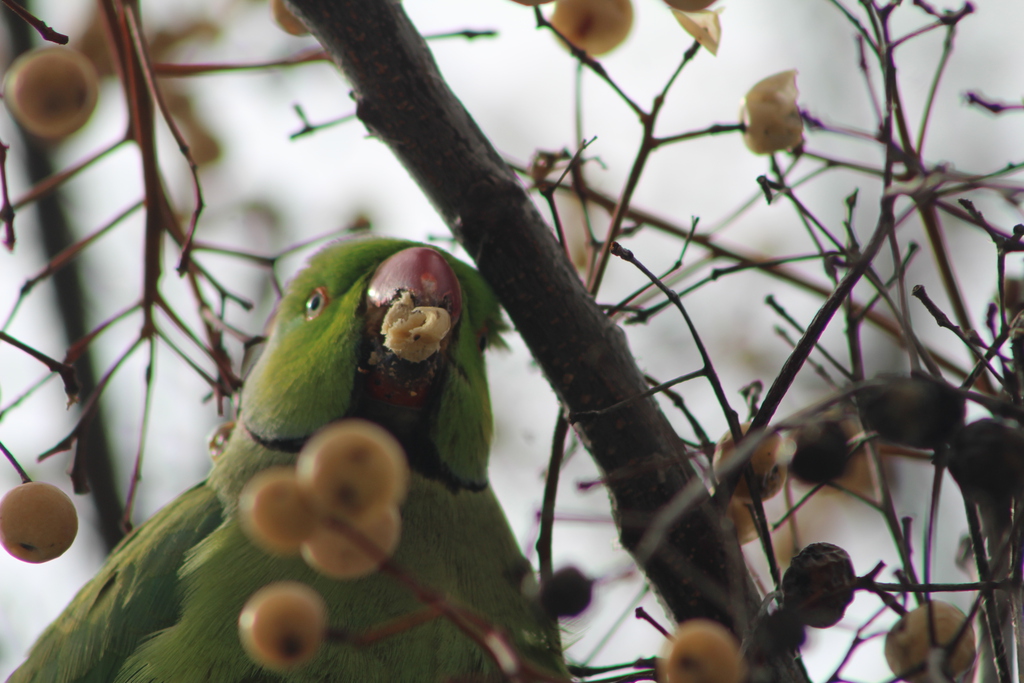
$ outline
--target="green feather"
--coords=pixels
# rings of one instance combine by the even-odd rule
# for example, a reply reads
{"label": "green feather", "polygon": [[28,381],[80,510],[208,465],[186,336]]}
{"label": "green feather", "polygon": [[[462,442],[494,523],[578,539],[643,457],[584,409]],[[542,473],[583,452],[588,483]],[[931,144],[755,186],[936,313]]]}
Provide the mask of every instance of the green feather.
{"label": "green feather", "polygon": [[[423,608],[409,587],[382,572],[352,581],[338,581],[315,573],[299,558],[272,556],[251,543],[241,531],[236,515],[238,493],[253,474],[271,465],[294,463],[295,453],[266,447],[307,437],[325,425],[359,411],[357,369],[364,330],[364,297],[369,279],[383,259],[414,244],[392,240],[375,239],[335,244],[318,253],[291,283],[277,310],[266,349],[250,373],[243,390],[240,423],[207,480],[164,508],[116,549],[104,567],[38,641],[25,664],[8,680],[12,683],[192,683],[337,682],[382,683],[502,680],[488,654],[449,620],[438,618],[366,646],[327,642],[310,662],[286,673],[273,672],[253,662],[240,648],[237,617],[248,597],[267,583],[288,578],[309,584],[326,598],[331,626],[357,635]],[[522,658],[554,675],[564,675],[557,626],[539,613],[523,593],[533,589],[533,577],[491,489],[463,490],[414,470],[408,497],[402,508],[402,537],[393,562],[421,585],[443,594],[448,602],[470,609],[506,634]],[[475,270],[446,255],[462,286],[464,312],[448,349],[450,365],[422,428],[405,437],[425,439],[452,473],[462,479],[485,481],[492,426],[481,339],[497,342],[503,328],[496,299]],[[329,300],[321,315],[308,321],[305,306],[311,292],[323,287]]]}
{"label": "green feather", "polygon": [[173,625],[178,618],[180,603],[177,575],[187,551],[222,523],[222,506],[212,489],[200,484],[182,495],[122,541],[97,575],[79,593],[62,614],[39,638],[28,661],[9,678],[10,683],[26,681],[60,683],[71,681],[86,683],[110,683],[124,659],[148,634]]}

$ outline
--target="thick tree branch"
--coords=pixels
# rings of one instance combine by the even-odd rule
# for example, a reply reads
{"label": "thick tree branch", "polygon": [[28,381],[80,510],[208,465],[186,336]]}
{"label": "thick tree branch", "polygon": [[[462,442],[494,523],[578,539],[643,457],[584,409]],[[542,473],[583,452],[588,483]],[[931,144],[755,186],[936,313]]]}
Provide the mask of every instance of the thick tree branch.
{"label": "thick tree branch", "polygon": [[[447,86],[425,44],[398,3],[390,0],[292,0],[292,6],[344,71],[354,91],[358,116],[370,131],[389,146],[424,191],[495,290],[569,414],[604,408],[644,392],[648,388],[630,353],[624,334],[593,302],[524,189]],[[578,422],[575,427],[606,475],[623,545],[633,552],[652,517],[694,478],[677,435],[651,399],[632,401],[610,414]],[[674,526],[659,550],[643,564],[647,575],[678,620],[702,616],[722,621],[742,635],[748,631],[760,600],[745,570],[735,536],[722,525],[723,516],[704,495],[696,508]],[[793,663],[786,657],[775,663],[773,680],[800,680]]]}

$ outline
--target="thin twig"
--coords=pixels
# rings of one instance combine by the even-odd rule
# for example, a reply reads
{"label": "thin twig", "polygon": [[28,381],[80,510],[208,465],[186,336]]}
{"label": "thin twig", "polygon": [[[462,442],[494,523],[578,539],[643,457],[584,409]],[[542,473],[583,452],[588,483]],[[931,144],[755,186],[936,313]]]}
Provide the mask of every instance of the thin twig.
{"label": "thin twig", "polygon": [[555,504],[560,471],[564,454],[565,440],[568,433],[569,422],[559,413],[552,438],[551,452],[546,475],[538,538],[536,544],[541,582],[549,580],[553,572],[552,561],[552,540]]}
{"label": "thin twig", "polygon": [[2,0],[3,4],[35,29],[44,40],[61,45],[66,45],[69,41],[69,37],[56,31],[21,5],[14,0]]}

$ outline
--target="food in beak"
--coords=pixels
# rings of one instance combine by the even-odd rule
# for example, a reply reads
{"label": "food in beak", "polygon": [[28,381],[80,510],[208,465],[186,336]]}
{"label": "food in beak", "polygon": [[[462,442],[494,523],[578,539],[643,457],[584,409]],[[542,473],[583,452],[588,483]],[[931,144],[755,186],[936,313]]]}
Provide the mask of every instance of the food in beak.
{"label": "food in beak", "polygon": [[439,351],[442,340],[447,336],[452,326],[451,316],[445,308],[429,306],[416,306],[410,293],[406,290],[391,305],[383,320],[380,332],[384,338],[384,346],[400,358],[407,361],[417,363],[427,359]]}

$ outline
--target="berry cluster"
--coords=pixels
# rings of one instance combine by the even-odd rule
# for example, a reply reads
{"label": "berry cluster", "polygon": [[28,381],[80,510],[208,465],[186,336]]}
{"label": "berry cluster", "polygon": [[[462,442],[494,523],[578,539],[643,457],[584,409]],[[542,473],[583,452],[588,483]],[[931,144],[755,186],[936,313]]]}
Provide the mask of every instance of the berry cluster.
{"label": "berry cluster", "polygon": [[[743,138],[748,148],[757,155],[797,149],[803,142],[803,121],[797,103],[796,70],[788,70],[765,78],[751,88],[741,103],[740,118],[745,128]],[[610,52],[625,42],[633,26],[634,12],[631,0],[557,0],[554,10],[546,20],[566,40],[589,56],[600,56]],[[713,54],[717,54],[721,33],[719,10],[708,10],[715,0],[665,0],[680,24],[699,44]],[[519,4],[534,6],[548,3],[554,0],[513,0]]]}
{"label": "berry cluster", "polygon": [[[376,424],[351,418],[327,427],[310,439],[299,455],[295,468],[269,467],[252,478],[239,496],[240,523],[252,541],[269,552],[282,555],[300,554],[309,566],[327,576],[339,579],[352,579],[372,573],[397,549],[401,525],[399,507],[408,492],[410,474],[404,450],[393,436]],[[238,621],[241,643],[253,660],[272,669],[284,670],[303,664],[315,655],[325,635],[327,610],[322,597],[307,585],[287,581],[270,584],[253,594],[241,612]]]}
{"label": "berry cluster", "polygon": [[405,498],[409,482],[409,472],[404,452],[397,440],[381,427],[362,420],[350,419],[328,427],[311,438],[300,454],[294,469],[285,467],[268,468],[252,478],[240,494],[239,507],[242,527],[253,541],[269,552],[284,555],[301,554],[309,565],[325,575],[341,579],[354,578],[374,572],[396,549],[400,534],[401,520],[398,507]]}

